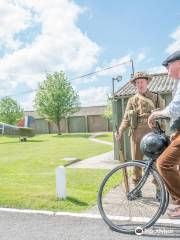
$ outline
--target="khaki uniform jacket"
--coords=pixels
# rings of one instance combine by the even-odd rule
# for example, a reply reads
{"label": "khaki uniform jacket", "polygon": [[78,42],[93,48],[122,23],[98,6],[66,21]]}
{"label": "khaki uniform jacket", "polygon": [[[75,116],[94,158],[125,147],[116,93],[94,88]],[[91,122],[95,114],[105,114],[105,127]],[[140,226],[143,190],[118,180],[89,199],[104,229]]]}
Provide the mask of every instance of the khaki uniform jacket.
{"label": "khaki uniform jacket", "polygon": [[143,95],[139,93],[136,94],[128,100],[128,101],[124,115],[121,123],[119,129],[122,133],[123,132],[129,127],[130,127],[130,121],[128,115],[129,110],[133,110],[136,111],[137,115],[137,122],[142,122],[140,121],[146,120],[146,122],[152,111],[158,108],[162,109],[165,107],[165,103],[161,96],[158,94],[147,90],[145,94]]}

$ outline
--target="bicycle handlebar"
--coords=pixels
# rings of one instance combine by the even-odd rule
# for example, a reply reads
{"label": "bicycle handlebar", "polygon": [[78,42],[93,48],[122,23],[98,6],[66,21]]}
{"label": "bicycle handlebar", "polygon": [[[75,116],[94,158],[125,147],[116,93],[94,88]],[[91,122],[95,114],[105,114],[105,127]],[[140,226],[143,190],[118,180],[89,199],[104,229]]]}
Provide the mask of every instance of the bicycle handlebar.
{"label": "bicycle handlebar", "polygon": [[[159,117],[157,120],[155,120],[156,127],[155,127],[157,131],[159,134],[164,133],[166,132],[161,128],[161,127],[158,121]],[[165,119],[164,117],[163,119]],[[162,118],[161,117],[161,119],[162,119]],[[167,118],[166,117],[166,119],[167,119]]]}
{"label": "bicycle handlebar", "polygon": [[164,133],[166,132],[161,128],[161,127],[158,121],[159,120],[170,120],[170,118],[168,117],[162,116],[158,116],[160,117],[156,117],[155,122],[156,127],[155,127],[157,131],[159,134]]}

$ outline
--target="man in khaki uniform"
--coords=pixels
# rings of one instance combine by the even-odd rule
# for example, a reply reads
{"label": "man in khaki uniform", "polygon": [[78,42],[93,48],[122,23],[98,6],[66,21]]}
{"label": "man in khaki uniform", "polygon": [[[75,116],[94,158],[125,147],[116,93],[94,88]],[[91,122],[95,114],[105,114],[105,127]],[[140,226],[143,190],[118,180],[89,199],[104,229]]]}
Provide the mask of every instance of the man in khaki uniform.
{"label": "man in khaki uniform", "polygon": [[[138,72],[134,74],[132,80],[131,78],[131,83],[135,85],[137,92],[134,96],[129,99],[126,108],[122,121],[119,127],[119,132],[115,134],[116,140],[121,140],[122,135],[125,130],[129,127],[129,133],[131,145],[131,155],[133,160],[143,160],[143,156],[140,150],[140,142],[143,136],[148,133],[152,131],[148,125],[148,118],[153,110],[160,108],[160,109],[164,108],[164,102],[160,95],[156,93],[149,91],[147,87],[149,82],[151,78],[147,73],[143,72]],[[142,176],[141,169],[135,167],[133,174],[133,181],[135,185],[138,183]],[[139,195],[141,196],[141,191]]]}

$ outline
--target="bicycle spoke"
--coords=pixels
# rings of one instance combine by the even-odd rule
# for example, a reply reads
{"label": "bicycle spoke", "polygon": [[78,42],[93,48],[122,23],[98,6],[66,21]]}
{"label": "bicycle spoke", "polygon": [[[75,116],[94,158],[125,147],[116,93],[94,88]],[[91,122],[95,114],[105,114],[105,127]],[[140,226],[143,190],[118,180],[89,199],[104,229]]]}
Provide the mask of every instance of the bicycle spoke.
{"label": "bicycle spoke", "polygon": [[[150,175],[141,190],[142,194],[138,196],[132,200],[129,200],[127,194],[127,190],[132,191],[135,187],[133,180],[133,169],[135,165],[141,168],[143,174],[144,164],[132,164],[127,165],[123,165],[127,167],[121,168],[109,175],[105,180],[99,194],[100,198],[99,208],[102,215],[104,219],[111,227],[123,232],[130,231],[134,231],[137,227],[141,226],[143,228],[149,224],[153,219],[157,218],[157,213],[159,213],[161,208],[163,199],[160,202],[156,200],[156,187],[162,192],[163,190],[161,185],[159,186],[157,180],[156,183],[157,186],[153,183],[154,176]],[[124,176],[126,172],[126,177]],[[123,182],[126,181],[126,183]]]}

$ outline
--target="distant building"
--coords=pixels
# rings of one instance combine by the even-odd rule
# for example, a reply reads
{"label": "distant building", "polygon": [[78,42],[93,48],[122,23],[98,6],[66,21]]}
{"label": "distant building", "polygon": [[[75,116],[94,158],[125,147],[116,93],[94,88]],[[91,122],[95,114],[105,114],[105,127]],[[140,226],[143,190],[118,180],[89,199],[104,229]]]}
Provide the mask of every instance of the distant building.
{"label": "distant building", "polygon": [[[122,120],[128,99],[137,92],[134,86],[134,85],[129,82],[128,82],[116,92],[114,96],[113,107],[113,129],[115,132],[115,125],[119,126],[119,125]],[[168,105],[172,98],[172,90],[174,86],[175,82],[165,73],[161,73],[163,74],[151,74],[152,78],[151,82],[150,82],[148,87],[150,91],[156,92],[160,93],[165,102],[165,105]],[[129,138],[126,130],[126,132],[123,137],[123,140],[121,144],[121,148],[123,149],[124,153],[125,159],[129,160],[131,159],[130,152],[130,145]],[[120,146],[114,139],[114,157],[115,159],[119,159],[119,152],[118,150]],[[167,132],[169,132],[169,123],[167,123]]]}
{"label": "distant building", "polygon": [[[112,123],[107,119],[105,119],[103,115],[106,108],[106,106],[93,106],[91,107],[81,107],[79,111],[66,118],[63,118],[60,122],[60,126],[61,132],[67,133],[84,132],[93,132],[108,131],[112,131]],[[48,120],[43,117],[39,116],[37,112],[35,111],[25,111],[25,116],[32,116],[34,119],[35,132],[38,133],[55,133],[57,132],[57,128],[55,124],[51,121]]]}

